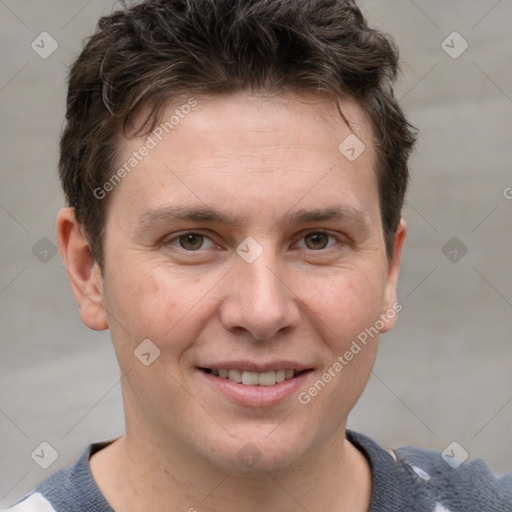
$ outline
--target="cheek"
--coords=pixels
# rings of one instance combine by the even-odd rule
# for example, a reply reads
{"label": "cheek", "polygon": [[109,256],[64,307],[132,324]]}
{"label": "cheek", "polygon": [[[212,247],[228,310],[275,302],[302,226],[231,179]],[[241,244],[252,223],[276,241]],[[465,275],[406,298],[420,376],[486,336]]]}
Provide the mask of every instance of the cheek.
{"label": "cheek", "polygon": [[[212,273],[208,276],[199,277],[162,266],[141,265],[131,261],[119,264],[118,268],[110,270],[109,279],[105,283],[106,308],[109,316],[109,325],[118,356],[130,362],[133,351],[143,340],[149,339],[162,350],[162,355],[180,354],[193,343],[211,314],[211,292],[219,278]],[[129,267],[129,273],[122,270]]]}
{"label": "cheek", "polygon": [[309,411],[312,418],[326,418],[322,427],[331,434],[348,415],[363,392],[370,377],[377,353],[379,334],[375,327],[376,323],[379,319],[384,295],[382,285],[375,275],[371,278],[364,274],[356,276],[352,274],[349,278],[336,280],[319,288],[310,304],[313,311],[317,330],[323,340],[323,366],[319,371],[314,382],[304,389],[298,397],[299,403],[304,406],[304,411]]}
{"label": "cheek", "polygon": [[363,273],[340,276],[336,279],[332,279],[327,283],[321,283],[310,295],[309,307],[314,314],[325,335],[325,339],[329,339],[331,347],[337,351],[342,351],[365,330],[375,325],[381,312],[384,298],[384,292],[382,282],[377,276]]}

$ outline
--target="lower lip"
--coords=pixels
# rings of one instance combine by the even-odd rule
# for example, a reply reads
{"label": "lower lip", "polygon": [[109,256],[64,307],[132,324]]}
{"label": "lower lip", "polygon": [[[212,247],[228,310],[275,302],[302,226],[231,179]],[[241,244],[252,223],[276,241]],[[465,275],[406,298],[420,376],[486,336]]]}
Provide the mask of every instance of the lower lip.
{"label": "lower lip", "polygon": [[297,395],[305,380],[312,371],[306,371],[288,380],[277,383],[272,386],[250,386],[234,382],[226,378],[219,377],[201,370],[198,370],[201,375],[206,378],[208,383],[237,404],[248,407],[266,407],[278,404],[293,396]]}

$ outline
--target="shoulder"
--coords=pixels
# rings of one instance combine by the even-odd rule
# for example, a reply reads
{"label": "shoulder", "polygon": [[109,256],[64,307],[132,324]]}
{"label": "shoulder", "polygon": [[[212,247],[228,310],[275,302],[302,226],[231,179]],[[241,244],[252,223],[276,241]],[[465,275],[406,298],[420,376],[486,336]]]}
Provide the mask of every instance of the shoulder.
{"label": "shoulder", "polygon": [[1,509],[5,512],[55,512],[55,510],[51,504],[38,492],[34,492],[24,498],[17,504],[7,509]]}
{"label": "shoulder", "polygon": [[409,465],[413,470],[422,471],[429,476],[429,487],[441,501],[461,510],[512,512],[512,472],[497,478],[484,461],[480,459],[464,462],[457,460],[453,450],[444,453],[407,446],[394,450],[397,458],[402,464]]}
{"label": "shoulder", "polygon": [[112,510],[96,485],[89,468],[89,459],[92,454],[107,445],[109,443],[98,443],[89,446],[73,466],[56,472],[37,486],[35,490],[26,496],[13,506],[3,512],[112,512]]}
{"label": "shoulder", "polygon": [[512,472],[497,478],[481,459],[463,463],[456,461],[453,452],[446,454],[436,451],[407,446],[392,450],[385,450],[367,437],[347,430],[347,438],[363,452],[369,461],[373,476],[372,512],[412,510],[434,512],[512,512]]}

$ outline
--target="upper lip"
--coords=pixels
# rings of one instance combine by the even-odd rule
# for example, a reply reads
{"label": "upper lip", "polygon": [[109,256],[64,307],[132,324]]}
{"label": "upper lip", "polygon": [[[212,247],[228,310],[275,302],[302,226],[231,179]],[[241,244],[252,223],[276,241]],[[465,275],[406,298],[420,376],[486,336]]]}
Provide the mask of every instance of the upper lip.
{"label": "upper lip", "polygon": [[301,363],[287,360],[279,360],[263,363],[257,363],[253,361],[248,361],[240,360],[238,361],[227,361],[203,365],[199,365],[197,368],[215,370],[223,369],[230,370],[239,370],[256,372],[260,373],[278,370],[294,370],[298,372],[312,369],[312,367]]}

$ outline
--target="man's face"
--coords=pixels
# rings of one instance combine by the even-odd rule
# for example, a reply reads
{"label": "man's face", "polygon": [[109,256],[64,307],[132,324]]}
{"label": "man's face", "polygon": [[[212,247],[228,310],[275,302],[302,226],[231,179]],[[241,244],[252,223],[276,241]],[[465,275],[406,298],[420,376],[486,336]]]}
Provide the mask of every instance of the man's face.
{"label": "man's face", "polygon": [[[338,149],[340,144],[350,133],[333,104],[325,100],[272,98],[243,93],[204,99],[161,141],[153,137],[157,144],[111,192],[105,243],[105,263],[102,286],[103,302],[121,370],[126,374],[123,383],[128,435],[146,435],[171,449],[187,451],[228,470],[248,470],[246,452],[254,449],[260,469],[278,469],[307,458],[343,435],[347,416],[364,389],[376,356],[378,336],[370,337],[356,349],[353,342],[393,309],[398,262],[386,258],[370,128],[359,107],[350,101],[340,106],[367,149],[353,162]],[[133,353],[145,339],[160,349],[160,356],[146,367]],[[121,164],[148,141],[145,137],[124,141]],[[147,341],[142,359],[147,363],[157,354]],[[388,330],[394,322],[387,319],[380,331]],[[178,107],[174,106],[163,116],[166,121]],[[250,385],[236,382],[240,377]],[[232,370],[228,379],[223,370]],[[350,350],[353,358],[343,357]]]}

